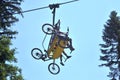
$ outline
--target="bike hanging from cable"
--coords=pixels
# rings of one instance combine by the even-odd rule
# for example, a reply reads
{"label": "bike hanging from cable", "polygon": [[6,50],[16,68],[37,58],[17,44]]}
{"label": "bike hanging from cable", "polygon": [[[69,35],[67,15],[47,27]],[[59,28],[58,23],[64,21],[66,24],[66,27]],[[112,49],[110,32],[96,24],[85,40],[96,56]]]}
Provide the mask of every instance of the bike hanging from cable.
{"label": "bike hanging from cable", "polygon": [[[60,20],[57,21],[57,23],[55,23],[55,17],[56,9],[60,7],[59,6],[64,4],[71,3],[79,0],[73,0],[71,1],[65,2],[63,3],[51,4],[48,6],[43,7],[29,10],[23,11],[21,12],[24,13],[29,12],[37,10],[46,8],[50,8],[52,11],[53,18],[52,19],[52,24],[47,23],[42,25],[42,30],[45,34],[45,36],[42,43],[43,48],[45,53],[43,53],[41,49],[37,48],[33,48],[31,51],[31,54],[34,59],[46,61],[53,60],[53,62],[48,65],[48,69],[50,73],[55,75],[59,73],[60,72],[60,68],[58,64],[56,64],[55,60],[59,58],[60,58],[60,57],[64,51],[64,49],[69,48],[73,50],[75,49],[71,47],[72,43],[71,45],[71,40],[68,35],[69,33],[69,28],[68,28],[66,33],[61,32],[60,29]],[[48,35],[51,36],[48,46],[48,47],[46,50],[44,44],[45,40]],[[65,62],[67,60],[66,58]],[[16,14],[18,14],[17,12]]]}

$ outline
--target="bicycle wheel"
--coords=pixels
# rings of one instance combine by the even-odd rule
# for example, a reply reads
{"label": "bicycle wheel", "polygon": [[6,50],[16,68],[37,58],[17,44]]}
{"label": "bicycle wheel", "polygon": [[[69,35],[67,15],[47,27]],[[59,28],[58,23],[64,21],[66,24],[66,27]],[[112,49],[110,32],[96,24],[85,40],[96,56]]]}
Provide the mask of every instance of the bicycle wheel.
{"label": "bicycle wheel", "polygon": [[48,69],[50,73],[55,75],[59,73],[60,71],[60,67],[55,63],[51,63],[48,65]]}
{"label": "bicycle wheel", "polygon": [[60,47],[65,48],[69,48],[70,46],[71,45],[69,40],[65,39],[66,40],[62,39],[59,39],[58,44]]}
{"label": "bicycle wheel", "polygon": [[31,52],[32,57],[38,60],[42,58],[43,53],[42,52],[39,48],[33,48]]}
{"label": "bicycle wheel", "polygon": [[42,30],[44,33],[49,34],[49,35],[53,33],[53,25],[47,23],[42,26]]}

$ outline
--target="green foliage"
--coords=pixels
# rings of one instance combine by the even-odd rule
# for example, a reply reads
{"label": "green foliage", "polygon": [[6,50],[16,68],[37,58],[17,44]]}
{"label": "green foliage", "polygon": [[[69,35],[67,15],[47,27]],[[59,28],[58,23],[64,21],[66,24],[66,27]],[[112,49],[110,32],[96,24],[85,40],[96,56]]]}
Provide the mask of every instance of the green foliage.
{"label": "green foliage", "polygon": [[16,62],[16,58],[14,57],[15,51],[15,49],[10,49],[10,47],[9,47],[11,44],[11,40],[8,38],[4,36],[3,35],[0,41],[0,63],[5,63],[5,61],[11,62],[14,61]]}
{"label": "green foliage", "polygon": [[22,0],[0,0],[0,29],[6,30],[7,28],[13,26],[11,25],[19,20],[13,15],[16,13],[20,13],[21,12],[21,8],[19,7],[21,3]]}
{"label": "green foliage", "polygon": [[16,48],[11,49],[10,46],[12,45],[11,40],[12,39],[13,39],[15,34],[17,34],[17,31],[13,31],[11,28],[11,27],[14,23],[18,21],[18,18],[13,14],[17,13],[21,13],[21,10],[20,5],[22,0],[0,0],[0,80],[24,80],[21,74],[21,69],[20,69],[16,66],[12,65],[12,63],[16,63],[17,61],[17,60],[14,55],[15,55],[16,51]]}
{"label": "green foliage", "polygon": [[0,79],[3,80],[8,80],[6,79],[11,80],[23,80],[23,78],[21,74],[21,69],[20,69],[16,66],[14,66],[10,64],[5,64],[1,63],[0,66]]}
{"label": "green foliage", "polygon": [[100,44],[101,48],[101,53],[104,55],[100,56],[100,60],[105,61],[105,63],[100,65],[100,66],[104,66],[109,67],[110,71],[108,77],[112,78],[110,79],[113,80],[120,80],[120,17],[116,15],[118,14],[117,13],[116,11],[112,11],[110,15],[110,19],[108,20],[104,26],[105,29],[103,30],[103,34],[102,38],[105,43],[104,44]]}

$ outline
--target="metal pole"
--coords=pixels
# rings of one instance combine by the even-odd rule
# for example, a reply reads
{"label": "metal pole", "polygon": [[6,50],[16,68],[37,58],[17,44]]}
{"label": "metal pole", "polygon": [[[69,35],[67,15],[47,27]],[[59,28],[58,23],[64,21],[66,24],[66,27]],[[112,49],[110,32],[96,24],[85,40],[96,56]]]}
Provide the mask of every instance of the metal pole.
{"label": "metal pole", "polygon": [[53,15],[53,27],[55,24],[55,16],[56,8],[53,8],[53,13],[52,11]]}

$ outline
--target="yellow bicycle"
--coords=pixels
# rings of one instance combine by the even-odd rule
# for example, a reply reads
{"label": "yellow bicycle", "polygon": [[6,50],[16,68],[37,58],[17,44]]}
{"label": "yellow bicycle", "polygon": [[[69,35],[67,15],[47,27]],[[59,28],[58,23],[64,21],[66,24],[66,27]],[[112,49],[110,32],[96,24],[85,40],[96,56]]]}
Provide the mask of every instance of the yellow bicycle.
{"label": "yellow bicycle", "polygon": [[[60,70],[59,66],[55,63],[55,59],[57,59],[61,56],[63,51],[64,51],[65,48],[69,48],[70,44],[68,37],[68,31],[66,34],[62,34],[61,36],[61,33],[63,33],[53,27],[51,24],[44,24],[42,27],[43,32],[47,35],[51,35],[51,37],[48,47],[47,51],[45,48],[44,50],[45,54],[43,54],[42,50],[41,50],[38,48],[33,48],[31,52],[31,54],[33,57],[34,58],[39,60],[40,59],[45,60],[43,61],[53,60],[53,63],[49,64],[48,69],[52,74],[57,74],[61,71]],[[44,41],[46,37],[46,35],[43,41],[43,43],[45,42]],[[43,46],[44,49],[44,44]],[[58,22],[59,24],[59,21]]]}

